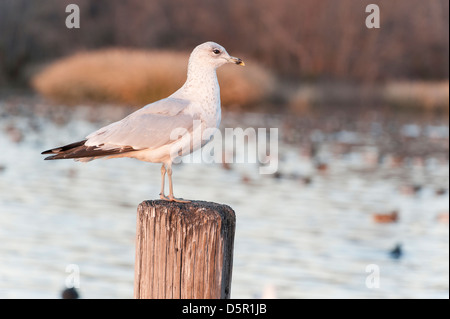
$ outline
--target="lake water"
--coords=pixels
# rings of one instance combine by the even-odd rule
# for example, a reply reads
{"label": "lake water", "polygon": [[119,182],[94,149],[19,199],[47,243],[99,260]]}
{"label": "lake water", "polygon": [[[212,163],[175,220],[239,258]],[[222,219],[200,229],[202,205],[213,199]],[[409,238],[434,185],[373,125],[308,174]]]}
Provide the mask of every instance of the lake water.
{"label": "lake water", "polygon": [[[258,164],[182,164],[174,166],[175,195],[185,198],[212,201],[229,205],[235,210],[237,218],[231,298],[258,298],[269,293],[279,298],[449,298],[449,163],[448,154],[449,132],[448,117],[417,113],[398,113],[372,108],[361,111],[335,107],[294,115],[284,115],[224,112],[222,127],[279,127],[279,171],[274,175],[260,175]],[[132,109],[112,106],[78,107],[50,106],[36,99],[7,98],[0,103],[0,298],[58,298],[66,284],[78,274],[81,298],[133,298],[136,207],[144,200],[158,198],[160,182],[160,165],[140,162],[132,159],[99,160],[87,163],[68,161],[44,161],[40,151],[79,140],[101,126],[126,116]],[[374,221],[374,214],[387,214],[398,211],[398,222],[382,224]],[[401,257],[395,259],[390,253],[398,243],[402,249]]]}

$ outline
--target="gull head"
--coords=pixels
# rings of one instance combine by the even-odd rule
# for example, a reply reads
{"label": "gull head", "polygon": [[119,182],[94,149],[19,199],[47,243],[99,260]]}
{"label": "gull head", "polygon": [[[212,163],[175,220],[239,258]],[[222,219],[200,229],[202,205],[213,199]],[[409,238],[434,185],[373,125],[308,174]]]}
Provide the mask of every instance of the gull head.
{"label": "gull head", "polygon": [[190,56],[189,63],[205,66],[205,65],[210,66],[215,69],[223,65],[228,63],[232,63],[243,66],[245,65],[241,59],[236,57],[230,56],[224,47],[214,42],[205,42],[205,43],[198,45],[192,52]]}

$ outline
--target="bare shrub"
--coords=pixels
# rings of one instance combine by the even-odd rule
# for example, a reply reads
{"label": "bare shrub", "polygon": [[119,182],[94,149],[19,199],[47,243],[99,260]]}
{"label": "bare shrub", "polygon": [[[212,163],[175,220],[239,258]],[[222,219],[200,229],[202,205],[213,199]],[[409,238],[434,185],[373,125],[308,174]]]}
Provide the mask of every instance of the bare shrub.
{"label": "bare shrub", "polygon": [[[41,94],[46,97],[59,102],[71,104],[90,101],[142,105],[168,96],[180,87],[186,79],[188,53],[164,51],[151,51],[120,49],[108,49],[98,51],[81,53],[56,61],[45,68],[32,79],[32,86]],[[257,65],[251,65],[245,68],[233,66],[224,66],[219,73],[223,105],[249,105],[260,101],[268,95],[271,91],[273,79],[269,73]]]}

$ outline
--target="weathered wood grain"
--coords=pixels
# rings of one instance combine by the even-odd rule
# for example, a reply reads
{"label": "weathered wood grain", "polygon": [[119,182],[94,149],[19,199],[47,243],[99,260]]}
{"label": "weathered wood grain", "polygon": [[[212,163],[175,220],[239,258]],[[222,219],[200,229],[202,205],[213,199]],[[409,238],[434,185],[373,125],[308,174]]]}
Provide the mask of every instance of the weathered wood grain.
{"label": "weathered wood grain", "polygon": [[139,299],[147,298],[158,299],[184,299],[229,298],[231,289],[232,266],[235,225],[235,212],[228,206],[210,202],[198,201],[187,203],[179,203],[160,200],[143,201],[139,206],[137,214],[136,248],[134,296]]}

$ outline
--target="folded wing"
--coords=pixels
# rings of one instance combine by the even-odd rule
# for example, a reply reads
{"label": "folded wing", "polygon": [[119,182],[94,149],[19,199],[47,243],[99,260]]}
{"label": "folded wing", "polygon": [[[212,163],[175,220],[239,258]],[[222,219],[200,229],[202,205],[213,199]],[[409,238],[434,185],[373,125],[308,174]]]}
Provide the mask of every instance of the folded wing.
{"label": "folded wing", "polygon": [[113,123],[98,130],[87,136],[85,140],[49,150],[41,154],[54,154],[45,159],[88,158],[93,158],[120,154],[133,151],[147,149],[151,150],[176,141],[181,135],[192,131],[193,127],[193,122],[196,117],[184,112],[189,104],[186,100],[171,98],[167,98],[150,104],[119,121]]}

